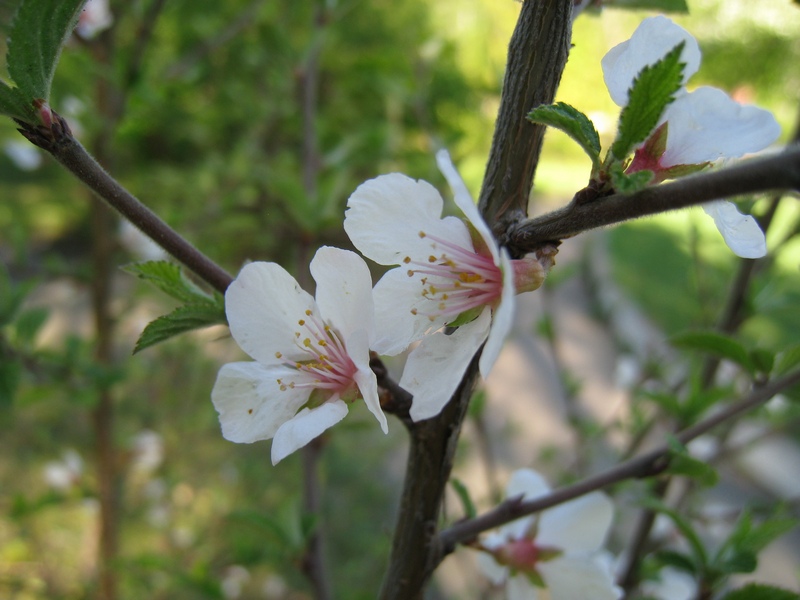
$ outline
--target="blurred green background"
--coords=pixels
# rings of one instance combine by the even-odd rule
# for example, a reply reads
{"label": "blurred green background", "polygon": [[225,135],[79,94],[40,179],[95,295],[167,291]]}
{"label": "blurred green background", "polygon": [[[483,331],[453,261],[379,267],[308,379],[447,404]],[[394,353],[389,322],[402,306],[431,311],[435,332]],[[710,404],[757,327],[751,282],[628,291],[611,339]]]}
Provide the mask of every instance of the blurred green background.
{"label": "blurred green background", "polygon": [[[133,78],[127,75],[153,1],[112,2],[114,29],[89,42],[75,38],[65,48],[53,87],[52,107],[66,116],[88,148],[100,150],[113,174],[180,232],[233,273],[249,259],[277,261],[307,280],[307,261],[319,244],[349,246],[341,226],[346,198],[361,181],[396,170],[445,186],[431,156],[440,145],[449,148],[473,193],[477,195],[492,134],[507,45],[520,5],[510,0],[244,1],[171,0],[163,5]],[[166,299],[121,272],[113,277],[114,348],[110,365],[95,364],[88,288],[92,279],[89,194],[47,156],[29,171],[12,160],[13,144],[26,143],[6,119],[0,123],[0,255],[8,275],[4,296],[26,295],[16,322],[5,325],[0,347],[4,385],[0,387],[0,596],[20,599],[89,597],[94,580],[97,510],[91,414],[100,390],[112,390],[117,412],[114,440],[119,449],[121,546],[117,566],[121,598],[224,598],[240,583],[243,598],[309,598],[309,591],[298,562],[309,521],[300,515],[300,457],[270,466],[268,444],[234,445],[222,439],[209,394],[220,363],[242,358],[222,327],[179,338],[130,358],[132,345],[145,323],[172,308]],[[368,414],[360,414],[335,428],[322,465],[334,587],[353,600],[373,598],[386,562],[404,457],[403,432],[395,421],[387,438],[378,433]],[[607,235],[616,279],[666,332],[713,324],[736,262],[706,216],[694,209],[618,227]],[[774,111],[788,140],[795,123],[800,92],[800,9],[783,0],[763,0],[756,11],[747,0],[688,0],[692,14],[675,18],[698,38],[705,61],[690,85],[710,84]],[[618,114],[603,85],[599,60],[611,46],[627,38],[646,13],[609,10],[580,16],[558,98],[591,115],[607,145]],[[775,349],[800,339],[800,250],[796,236],[755,283],[743,335],[752,343]],[[562,134],[550,132],[532,198],[531,215],[566,202],[588,179],[589,160]],[[798,204],[784,205],[768,241],[776,246],[797,230]],[[119,265],[141,258],[141,247],[115,235],[112,260]],[[313,109],[303,112],[310,79],[316,82]],[[14,2],[0,4],[0,18],[7,24]],[[764,200],[752,199],[754,212],[763,211]]]}

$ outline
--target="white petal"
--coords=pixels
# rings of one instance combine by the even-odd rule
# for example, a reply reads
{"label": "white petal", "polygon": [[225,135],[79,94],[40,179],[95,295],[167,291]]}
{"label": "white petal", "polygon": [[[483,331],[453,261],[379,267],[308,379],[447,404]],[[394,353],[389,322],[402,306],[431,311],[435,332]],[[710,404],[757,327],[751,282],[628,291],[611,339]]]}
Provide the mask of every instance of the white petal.
{"label": "white petal", "polygon": [[681,55],[681,61],[685,63],[683,84],[699,69],[701,55],[698,44],[692,35],[666,17],[656,16],[644,20],[632,35],[631,39],[612,48],[603,58],[601,62],[605,82],[615,103],[620,106],[627,105],[629,88],[642,69],[659,61],[678,44],[683,41],[685,45]]}
{"label": "white petal", "polygon": [[356,248],[365,256],[378,263],[386,265],[399,265],[407,255],[416,260],[426,260],[429,253],[431,241],[420,237],[420,232],[456,243],[463,247],[472,248],[469,232],[463,222],[451,217],[442,220],[443,201],[438,191],[426,181],[416,181],[402,174],[394,173],[369,180],[360,185],[349,198],[344,223],[345,230]]}
{"label": "white petal", "polygon": [[310,271],[317,284],[316,301],[323,317],[345,338],[358,329],[365,331],[371,339],[374,334],[374,312],[372,292],[372,280],[368,267],[362,258],[353,252],[326,246],[319,249],[310,263]]}
{"label": "white petal", "polygon": [[602,547],[613,519],[613,505],[606,495],[600,492],[595,492],[546,510],[541,515],[537,537],[537,542],[546,546],[554,546],[563,550],[567,553],[586,552],[593,552]]}
{"label": "white petal", "polygon": [[756,220],[751,215],[744,215],[739,212],[735,204],[727,201],[715,201],[701,205],[706,213],[712,217],[725,242],[737,256],[754,259],[764,257],[767,252],[765,237]]}
{"label": "white petal", "polygon": [[752,105],[739,104],[722,91],[712,87],[702,87],[680,97],[667,107],[663,119],[669,122],[667,145],[661,164],[666,167],[681,164],[697,164],[722,158],[733,158],[762,150],[779,138],[781,132],[780,127],[771,112]]}
{"label": "white petal", "polygon": [[347,351],[358,370],[353,377],[367,407],[379,422],[384,433],[388,433],[388,426],[386,418],[381,408],[378,394],[376,377],[369,365],[369,351],[368,340],[364,331],[360,330],[353,333],[347,341]]}
{"label": "white petal", "polygon": [[[413,342],[421,339],[430,328],[437,329],[445,323],[443,319],[431,321],[425,313],[435,307],[433,302],[422,295],[423,285],[418,277],[409,277],[407,268],[401,266],[386,273],[377,283],[373,292],[375,302],[377,337],[371,348],[382,355],[395,355],[405,350]],[[435,284],[435,279],[431,277],[429,281]],[[411,312],[416,308],[417,314]]]}
{"label": "white petal", "polygon": [[304,446],[344,418],[348,412],[347,404],[340,400],[326,402],[313,409],[305,408],[279,428],[274,437],[271,452],[272,465],[274,465],[293,452]]}
{"label": "white petal", "polygon": [[609,570],[589,557],[580,557],[562,556],[551,561],[541,562],[538,568],[550,592],[551,598],[561,600],[616,600],[622,596],[622,590],[615,585]]}
{"label": "white petal", "polygon": [[253,358],[266,365],[277,362],[275,352],[281,352],[286,359],[300,358],[305,355],[298,349],[295,356],[294,330],[299,319],[306,318],[305,311],[317,309],[314,299],[302,289],[293,277],[276,263],[256,262],[245,266],[226,292],[226,311],[232,335],[241,348]]}
{"label": "white petal", "polygon": [[499,304],[493,311],[492,325],[479,364],[481,375],[487,378],[502,349],[503,345],[513,326],[516,300],[516,292],[514,282],[514,272],[507,251],[503,248],[500,255],[501,267],[503,275],[503,288]]}
{"label": "white petal", "polygon": [[499,564],[494,560],[493,556],[485,552],[479,552],[476,557],[477,563],[480,570],[493,584],[498,585],[502,583],[507,579],[509,568]]}
{"label": "white petal", "polygon": [[450,335],[438,332],[425,336],[418,347],[413,350],[408,357],[400,385],[414,396],[410,411],[410,415],[414,422],[436,416],[447,403],[458,386],[468,365],[481,345],[485,341],[491,322],[490,310],[487,306],[476,320],[460,327]]}
{"label": "white petal", "polygon": [[214,405],[218,412],[224,438],[237,443],[248,443],[271,438],[282,424],[292,418],[299,409],[308,399],[309,393],[308,389],[288,389],[281,391],[276,380],[286,374],[286,370],[279,366],[266,367],[256,362],[238,362],[224,365],[220,370],[211,394]]}
{"label": "white petal", "polygon": [[453,164],[448,152],[444,149],[437,152],[436,157],[438,167],[450,186],[454,193],[454,200],[456,204],[482,238],[492,255],[495,265],[499,265],[499,247],[490,230],[480,213],[459,173]]}
{"label": "white petal", "polygon": [[[539,597],[539,591],[535,585],[531,582],[529,578],[522,574],[518,574],[510,578],[506,586],[506,596],[507,600],[537,600]],[[560,596],[552,596],[552,600],[561,600]]]}
{"label": "white petal", "polygon": [[[506,487],[506,498],[513,498],[521,496],[527,501],[541,497],[549,493],[550,487],[544,478],[538,473],[531,469],[519,469],[514,471]],[[506,539],[519,539],[525,536],[528,532],[532,523],[539,518],[539,515],[530,515],[511,522],[503,526],[501,530]]]}

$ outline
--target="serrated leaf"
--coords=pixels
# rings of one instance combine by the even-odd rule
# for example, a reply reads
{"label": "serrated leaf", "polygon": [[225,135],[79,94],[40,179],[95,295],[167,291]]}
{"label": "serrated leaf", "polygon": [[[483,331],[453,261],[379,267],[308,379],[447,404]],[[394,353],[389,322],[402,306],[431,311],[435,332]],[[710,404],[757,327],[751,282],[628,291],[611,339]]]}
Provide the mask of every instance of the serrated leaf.
{"label": "serrated leaf", "polygon": [[720,358],[728,359],[745,368],[751,373],[755,371],[755,366],[749,354],[743,345],[737,341],[725,335],[715,332],[690,331],[673,336],[669,341],[676,347],[704,352]]}
{"label": "serrated leaf", "polygon": [[611,6],[626,9],[636,9],[653,10],[661,12],[666,12],[689,13],[689,9],[686,0],[606,0],[604,3],[605,6]]}
{"label": "serrated leaf", "polygon": [[717,572],[727,575],[738,573],[752,573],[757,567],[758,562],[756,553],[746,550],[740,550],[727,556],[722,560],[712,565]]}
{"label": "serrated leaf", "polygon": [[453,488],[460,500],[465,514],[465,518],[471,519],[477,515],[477,511],[473,501],[472,500],[468,489],[461,481],[455,478],[451,478],[449,482]]}
{"label": "serrated leaf", "polygon": [[800,595],[792,591],[763,584],[752,583],[733,591],[725,595],[722,600],[800,600]]}
{"label": "serrated leaf", "polygon": [[24,0],[16,13],[9,35],[7,62],[9,75],[28,102],[38,99],[48,100],[53,76],[63,45],[76,25],[82,8],[86,0]]}
{"label": "serrated leaf", "polygon": [[24,121],[29,122],[35,121],[35,113],[31,103],[27,101],[17,88],[12,88],[0,79],[0,114],[1,114]]}
{"label": "serrated leaf", "polygon": [[659,61],[644,68],[635,79],[630,89],[628,104],[621,112],[617,137],[611,148],[611,154],[618,160],[624,159],[632,150],[635,145],[645,140],[655,128],[664,110],[674,99],[674,94],[682,87],[684,64],[679,61],[685,42],[681,42]]}
{"label": "serrated leaf", "polygon": [[149,347],[185,332],[213,325],[226,323],[225,313],[220,306],[211,304],[186,304],[148,324],[145,328],[137,342],[133,353],[135,354]]}
{"label": "serrated leaf", "polygon": [[800,363],[800,344],[799,344],[782,351],[778,356],[777,359],[774,372],[775,375],[782,375],[790,371]]}
{"label": "serrated leaf", "polygon": [[653,171],[644,169],[630,174],[626,174],[623,169],[621,163],[613,163],[609,170],[612,186],[617,193],[624,194],[631,194],[645,188],[653,179],[654,175]]}
{"label": "serrated leaf", "polygon": [[561,102],[549,105],[542,105],[533,109],[527,116],[530,121],[559,129],[568,135],[582,147],[593,162],[593,171],[598,169],[600,164],[599,159],[601,147],[598,133],[593,123],[589,117],[568,104]]}
{"label": "serrated leaf", "polygon": [[122,270],[145,280],[172,297],[182,302],[189,303],[205,303],[213,301],[213,297],[203,291],[184,276],[181,267],[168,261],[147,261],[123,266]]}

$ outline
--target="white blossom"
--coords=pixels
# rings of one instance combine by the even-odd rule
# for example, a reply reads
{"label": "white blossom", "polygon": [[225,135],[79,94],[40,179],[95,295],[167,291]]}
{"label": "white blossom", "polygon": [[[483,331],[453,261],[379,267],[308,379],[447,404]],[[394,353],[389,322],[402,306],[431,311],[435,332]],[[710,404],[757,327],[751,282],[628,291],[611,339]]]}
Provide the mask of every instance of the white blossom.
{"label": "white blossom", "polygon": [[220,371],[211,397],[219,414],[223,436],[230,441],[248,443],[273,438],[272,459],[273,465],[312,440],[345,417],[350,403],[362,398],[386,433],[387,423],[378,399],[376,378],[369,365],[369,347],[374,334],[374,314],[370,274],[364,261],[353,252],[324,246],[318,250],[310,265],[311,273],[317,284],[316,299],[302,289],[292,276],[276,263],[256,262],[245,266],[226,292],[226,311],[232,335],[241,348],[256,361],[225,364]]}

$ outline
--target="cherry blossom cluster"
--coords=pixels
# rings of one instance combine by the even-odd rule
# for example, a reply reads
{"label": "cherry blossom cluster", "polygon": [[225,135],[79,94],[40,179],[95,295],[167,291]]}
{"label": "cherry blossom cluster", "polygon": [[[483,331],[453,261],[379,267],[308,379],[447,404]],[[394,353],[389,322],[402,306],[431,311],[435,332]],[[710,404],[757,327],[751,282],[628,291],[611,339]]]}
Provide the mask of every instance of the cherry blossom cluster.
{"label": "cherry blossom cluster", "polygon": [[[243,443],[272,439],[272,461],[274,465],[343,419],[353,404],[362,401],[386,433],[389,428],[379,400],[377,380],[370,366],[371,354],[391,356],[409,352],[399,384],[413,396],[409,415],[414,422],[437,416],[456,390],[470,362],[480,350],[479,372],[487,377],[512,326],[517,294],[540,288],[554,260],[555,247],[542,249],[536,256],[513,258],[497,243],[445,150],[435,157],[463,217],[443,216],[444,199],[431,184],[394,172],[362,183],[348,199],[343,228],[363,257],[390,268],[373,287],[368,265],[357,253],[330,247],[320,247],[310,265],[317,295],[309,295],[286,270],[274,263],[256,262],[246,265],[226,292],[226,310],[233,339],[254,360],[223,365],[211,394],[226,440]],[[547,589],[551,598],[619,598],[619,593],[599,552],[612,517],[612,503],[598,492],[511,524],[479,543],[487,573],[495,582],[507,581],[509,598],[537,598],[537,590]],[[717,89],[702,87],[694,91],[680,90],[652,133],[627,164],[627,173],[645,169],[654,172],[654,184],[717,161],[765,149],[781,133],[770,112],[739,104]],[[700,51],[692,35],[662,16],[645,20],[629,40],[612,49],[602,60],[606,83],[615,102],[624,108],[633,81],[641,71],[683,43],[684,83],[699,67]],[[763,235],[752,217],[740,215],[732,203],[716,202],[706,206],[730,247],[740,256],[757,257],[767,252]],[[529,499],[549,491],[543,479],[535,472],[523,470],[512,476],[507,496]]]}

